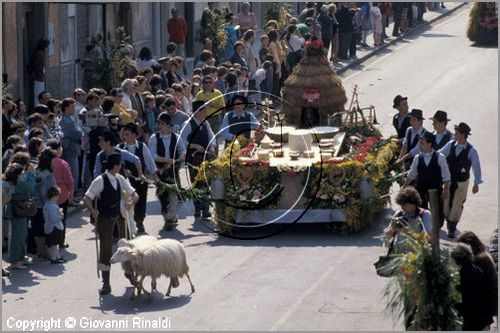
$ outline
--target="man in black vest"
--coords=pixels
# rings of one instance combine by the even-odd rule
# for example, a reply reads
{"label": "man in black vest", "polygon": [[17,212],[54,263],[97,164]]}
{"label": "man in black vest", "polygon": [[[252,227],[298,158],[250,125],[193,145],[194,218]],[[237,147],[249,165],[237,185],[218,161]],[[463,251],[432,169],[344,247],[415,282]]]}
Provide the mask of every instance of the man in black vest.
{"label": "man in black vest", "polygon": [[243,135],[249,139],[250,137],[251,130],[256,129],[260,124],[253,114],[245,111],[246,104],[248,104],[247,97],[240,95],[235,95],[232,99],[233,111],[228,112],[224,117],[222,124],[222,135],[226,142],[227,143],[231,142],[235,136]]}
{"label": "man in black vest", "polygon": [[[197,167],[205,160],[210,160],[215,154],[215,147],[216,143],[213,132],[208,121],[205,121],[206,117],[206,109],[204,101],[193,101],[192,108],[194,113],[193,117],[184,124],[181,136],[187,147],[186,161],[188,164],[190,179],[193,183],[198,173]],[[195,209],[194,217],[200,217],[207,218],[211,217],[209,206],[195,199],[193,202]],[[201,188],[206,189],[207,187],[205,183],[198,182],[197,188]]]}
{"label": "man in black vest", "polygon": [[[124,141],[117,146],[120,148],[126,150],[138,157],[141,163],[143,175],[147,170],[147,173],[152,175],[156,178],[157,168],[148,146],[144,143],[137,140],[139,133],[138,125],[134,123],[127,123],[122,129],[122,137]],[[148,183],[141,180],[134,164],[125,160],[124,167],[127,177],[139,196],[139,200],[137,204],[134,208],[134,219],[137,226],[138,234],[143,234],[145,231],[143,223],[146,215],[147,199]]]}
{"label": "man in black vest", "polygon": [[410,122],[410,126],[406,131],[406,133],[402,143],[402,146],[398,162],[404,162],[405,170],[409,170],[413,160],[416,155],[420,153],[419,140],[427,130],[423,126],[423,119],[422,110],[418,109],[412,109],[409,114]]}
{"label": "man in black vest", "polygon": [[410,127],[410,122],[409,118],[407,97],[402,97],[401,95],[397,95],[393,101],[393,108],[398,110],[398,114],[394,115],[393,120],[393,125],[397,133],[398,139],[402,140],[405,136],[408,127]]}
{"label": "man in black vest", "polygon": [[[162,112],[157,119],[159,128],[159,132],[152,135],[149,141],[149,147],[152,156],[156,163],[160,180],[167,183],[176,184],[175,180],[176,170],[179,166],[180,162],[185,159],[186,151],[185,145],[182,139],[176,134],[171,132],[171,116],[166,112]],[[159,197],[161,205],[161,210],[165,223],[163,229],[169,232],[177,222],[177,193],[165,192]]]}
{"label": "man in black vest", "polygon": [[142,170],[143,170],[140,159],[132,153],[126,150],[121,149],[113,146],[116,142],[113,134],[109,131],[104,131],[99,135],[98,142],[99,146],[101,150],[97,155],[93,173],[93,176],[96,177],[102,173],[102,169],[103,161],[106,160],[109,155],[114,153],[116,154],[120,154],[121,158],[123,161],[132,163],[135,167],[139,177],[142,181],[146,180]]}
{"label": "man in black vest", "polygon": [[447,123],[451,120],[447,118],[447,113],[441,110],[437,110],[432,118],[432,120],[434,129],[434,133],[436,142],[434,149],[439,150],[445,146],[449,141],[454,140],[454,134],[447,129]]}
{"label": "man in black vest", "polygon": [[[99,268],[102,272],[103,278],[103,285],[99,292],[102,295],[111,293],[110,278],[110,259],[112,255],[113,232],[115,225],[118,225],[120,239],[126,236],[124,219],[121,215],[120,210],[120,203],[122,199],[122,191],[127,192],[132,201],[124,203],[128,209],[137,202],[139,198],[134,189],[119,172],[121,167],[121,158],[120,154],[111,154],[107,156],[104,164],[106,168],[105,172],[94,179],[84,197],[83,201],[86,208],[90,211],[92,216],[96,222],[96,229],[99,236],[100,247],[99,248]],[[99,198],[96,209],[93,207],[92,200]]]}
{"label": "man in black vest", "polygon": [[406,182],[403,186],[408,186],[412,181],[416,181],[416,188],[422,200],[421,208],[429,209],[429,198],[428,191],[431,189],[436,189],[440,197],[439,204],[439,217],[441,225],[444,221],[443,202],[448,195],[450,179],[450,174],[445,157],[440,153],[434,150],[435,139],[433,134],[429,132],[425,132],[419,140],[419,143],[421,152],[414,159],[411,165]]}
{"label": "man in black vest", "polygon": [[466,199],[470,176],[470,169],[472,168],[474,175],[474,184],[472,188],[473,195],[479,191],[479,185],[483,182],[481,174],[481,168],[477,151],[467,140],[472,131],[466,123],[461,123],[455,127],[455,140],[448,142],[440,151],[447,159],[451,175],[450,194],[449,198],[445,202],[444,212],[447,221],[448,233],[449,238],[455,238],[456,227],[461,217],[463,210],[463,205]]}

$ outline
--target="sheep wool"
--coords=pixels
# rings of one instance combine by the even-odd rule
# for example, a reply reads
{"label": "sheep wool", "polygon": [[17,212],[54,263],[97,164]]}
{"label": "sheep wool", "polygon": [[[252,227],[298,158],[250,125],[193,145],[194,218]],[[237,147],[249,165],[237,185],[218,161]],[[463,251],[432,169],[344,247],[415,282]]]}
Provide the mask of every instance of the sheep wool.
{"label": "sheep wool", "polygon": [[162,239],[158,240],[151,236],[141,236],[133,240],[129,241],[123,239],[118,242],[119,247],[111,259],[111,262],[121,262],[123,268],[126,273],[142,277],[134,285],[139,291],[143,290],[142,283],[145,277],[150,276],[152,280],[152,291],[156,289],[156,279],[163,275],[171,280],[166,295],[170,294],[171,287],[175,288],[179,286],[179,279],[185,275],[188,279],[191,287],[192,292],[194,292],[194,287],[191,281],[188,273],[189,269],[187,262],[187,258],[184,247],[181,243],[176,240],[170,239]]}

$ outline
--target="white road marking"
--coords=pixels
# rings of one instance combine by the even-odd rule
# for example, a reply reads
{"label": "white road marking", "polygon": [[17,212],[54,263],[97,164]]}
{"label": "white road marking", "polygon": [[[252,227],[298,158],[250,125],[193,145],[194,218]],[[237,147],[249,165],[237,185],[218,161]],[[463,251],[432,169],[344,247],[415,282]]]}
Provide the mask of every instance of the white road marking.
{"label": "white road marking", "polygon": [[299,306],[314,290],[316,290],[319,285],[329,277],[346,258],[356,247],[353,246],[348,249],[341,257],[339,261],[329,269],[322,274],[320,278],[307,289],[285,312],[275,323],[271,326],[270,331],[275,331],[279,329],[279,327],[283,325],[293,314]]}

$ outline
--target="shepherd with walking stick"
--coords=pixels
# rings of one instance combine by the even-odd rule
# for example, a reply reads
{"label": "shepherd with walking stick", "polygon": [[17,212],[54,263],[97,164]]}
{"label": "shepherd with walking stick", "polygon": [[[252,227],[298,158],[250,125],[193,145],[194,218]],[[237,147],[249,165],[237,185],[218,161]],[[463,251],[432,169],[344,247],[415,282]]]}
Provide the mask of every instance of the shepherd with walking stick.
{"label": "shepherd with walking stick", "polygon": [[[112,253],[113,231],[115,224],[117,224],[120,238],[125,238],[125,226],[124,219],[120,211],[120,203],[122,199],[122,190],[126,192],[130,199],[125,204],[128,210],[137,202],[139,198],[134,189],[126,179],[119,173],[121,166],[121,156],[118,154],[110,154],[105,161],[106,172],[94,179],[84,197],[83,201],[86,207],[91,213],[96,222],[96,229],[99,240],[98,254],[99,256],[98,269],[102,271],[103,285],[99,292],[102,296],[111,292],[110,279],[110,260]],[[96,208],[93,207],[92,201],[98,197]]]}

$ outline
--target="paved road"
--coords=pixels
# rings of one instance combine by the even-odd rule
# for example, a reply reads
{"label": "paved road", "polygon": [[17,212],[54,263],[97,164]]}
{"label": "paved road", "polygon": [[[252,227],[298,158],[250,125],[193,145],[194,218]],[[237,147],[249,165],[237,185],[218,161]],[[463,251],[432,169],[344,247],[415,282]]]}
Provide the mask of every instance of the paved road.
{"label": "paved road", "polygon": [[[37,264],[29,271],[15,271],[13,277],[3,282],[2,328],[7,330],[8,318],[23,319],[62,318],[61,328],[66,317],[76,317],[78,329],[82,316],[96,320],[123,319],[132,330],[133,318],[153,319],[168,316],[173,330],[397,330],[402,328],[400,323],[394,323],[384,311],[383,289],[387,281],[375,274],[372,264],[381,252],[380,241],[375,238],[382,230],[386,221],[382,219],[371,229],[356,235],[329,234],[322,226],[299,226],[275,237],[256,241],[241,241],[220,237],[189,216],[192,206],[186,203],[181,209],[181,220],[178,230],[167,235],[181,240],[186,246],[190,261],[191,275],[197,291],[189,297],[189,285],[184,280],[168,299],[158,292],[150,303],[145,298],[129,301],[130,290],[118,265],[112,268],[112,294],[101,298],[97,293],[100,283],[96,277],[95,253],[92,227],[86,214],[71,218],[68,241],[71,245],[66,255],[71,260],[62,267],[43,263]],[[472,229],[485,241],[498,221],[497,134],[497,49],[471,47],[465,35],[468,10],[468,5],[421,35],[407,38],[361,66],[362,71],[343,73],[343,83],[349,93],[355,83],[361,88],[361,103],[376,105],[382,131],[387,135],[391,133],[392,98],[399,93],[409,96],[410,107],[420,107],[428,118],[438,108],[448,111],[453,123],[466,120],[472,128],[471,141],[480,151],[485,182],[479,193],[468,200],[460,229]],[[146,224],[146,230],[155,235],[162,226],[158,203],[151,196],[148,209],[151,213]],[[167,280],[158,281],[158,290],[167,291]]]}

